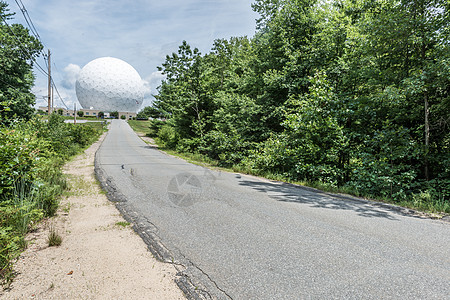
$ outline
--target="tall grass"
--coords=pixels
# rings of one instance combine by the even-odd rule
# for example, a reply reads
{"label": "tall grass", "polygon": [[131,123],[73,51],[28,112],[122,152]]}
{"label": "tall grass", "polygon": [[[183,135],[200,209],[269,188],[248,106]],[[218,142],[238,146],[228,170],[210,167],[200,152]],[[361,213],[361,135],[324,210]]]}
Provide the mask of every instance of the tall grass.
{"label": "tall grass", "polygon": [[80,152],[92,143],[96,141],[105,128],[101,123],[93,125],[66,124],[63,117],[53,114],[47,122],[36,118],[28,122],[16,124],[11,127],[0,127],[0,146],[2,150],[0,154],[0,279],[3,285],[10,283],[13,277],[13,262],[27,245],[24,237],[42,218],[54,216],[57,211],[60,198],[67,186],[66,179],[61,170],[61,166],[72,156]]}
{"label": "tall grass", "polygon": [[0,273],[5,283],[9,283],[12,278],[12,262],[19,256],[21,251],[26,247],[24,236],[33,225],[43,217],[42,203],[39,200],[39,189],[31,185],[22,177],[15,181],[11,199],[1,199],[0,212]]}

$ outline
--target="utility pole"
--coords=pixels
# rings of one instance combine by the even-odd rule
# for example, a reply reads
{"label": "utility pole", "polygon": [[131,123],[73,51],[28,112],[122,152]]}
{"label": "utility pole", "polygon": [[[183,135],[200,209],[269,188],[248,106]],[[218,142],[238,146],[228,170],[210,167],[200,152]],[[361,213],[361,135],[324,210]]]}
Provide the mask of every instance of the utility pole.
{"label": "utility pole", "polygon": [[54,87],[52,83],[51,98],[51,110],[53,113],[54,109]]}
{"label": "utility pole", "polygon": [[51,105],[51,95],[52,91],[51,78],[51,57],[50,59],[51,54],[49,48],[48,50],[48,113],[50,116],[51,112],[52,107],[53,108]]}
{"label": "utility pole", "polygon": [[77,113],[76,108],[76,103],[74,103],[74,124],[76,124],[76,117]]}

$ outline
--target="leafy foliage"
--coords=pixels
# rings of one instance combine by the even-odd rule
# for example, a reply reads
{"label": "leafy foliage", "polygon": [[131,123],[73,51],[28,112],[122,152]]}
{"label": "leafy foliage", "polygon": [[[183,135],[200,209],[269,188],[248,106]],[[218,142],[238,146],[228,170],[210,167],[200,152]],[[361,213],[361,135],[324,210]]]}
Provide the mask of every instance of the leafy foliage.
{"label": "leafy foliage", "polygon": [[[34,96],[31,92],[31,88],[34,82],[34,76],[32,72],[33,63],[42,46],[22,25],[14,24],[8,26],[3,21],[0,25],[0,209],[0,281],[8,283],[12,278],[12,263],[26,245],[24,236],[41,218],[55,215],[58,205],[58,199],[66,186],[66,182],[60,168],[64,161],[97,139],[102,130],[97,130],[89,126],[76,125],[64,123],[64,117],[56,113],[51,115],[46,123],[34,115]],[[7,4],[0,1],[0,13],[2,20],[11,19],[12,14],[8,13]]]}
{"label": "leafy foliage", "polygon": [[203,55],[184,41],[177,52],[167,56],[160,69],[167,77],[161,84],[154,106],[145,110],[161,120],[153,130],[166,146],[181,151],[206,155],[224,166],[234,166],[254,173],[296,181],[304,181],[344,189],[354,193],[418,207],[449,212],[450,146],[450,97],[449,1],[443,0],[395,0],[379,1],[255,0],[252,6],[259,15],[256,34],[251,40],[246,37],[216,40],[210,52]]}
{"label": "leafy foliage", "polygon": [[[40,42],[29,33],[28,29],[19,24],[7,25],[1,21],[0,26],[0,123],[7,123],[11,120],[16,118],[29,120],[32,117],[34,110],[32,106],[35,102],[35,98],[30,90],[34,82],[34,76],[32,72],[33,64],[34,60],[42,49]],[[6,2],[0,1],[0,13],[2,20],[10,20],[14,14],[9,13]]]}
{"label": "leafy foliage", "polygon": [[64,122],[64,117],[54,112],[47,122],[34,118],[28,121],[16,122],[0,127],[0,250],[0,277],[8,282],[12,266],[11,263],[25,246],[23,237],[34,224],[41,219],[55,214],[58,206],[58,199],[66,187],[66,182],[61,170],[61,166],[69,157],[74,155],[97,139],[103,130],[97,130],[90,126],[69,124]]}

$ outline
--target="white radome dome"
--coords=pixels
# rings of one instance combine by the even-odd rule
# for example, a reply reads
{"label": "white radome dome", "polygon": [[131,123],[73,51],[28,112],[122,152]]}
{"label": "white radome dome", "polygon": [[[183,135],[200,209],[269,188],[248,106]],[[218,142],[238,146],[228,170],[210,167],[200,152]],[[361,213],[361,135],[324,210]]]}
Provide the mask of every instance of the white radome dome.
{"label": "white radome dome", "polygon": [[142,106],[144,95],[144,87],[141,78],[138,73],[132,66],[120,59],[109,57],[101,57],[90,62],[81,69],[79,76],[76,82],[76,94],[79,102],[83,108],[87,109],[91,108],[102,111],[107,112],[117,111],[122,112],[136,112]]}

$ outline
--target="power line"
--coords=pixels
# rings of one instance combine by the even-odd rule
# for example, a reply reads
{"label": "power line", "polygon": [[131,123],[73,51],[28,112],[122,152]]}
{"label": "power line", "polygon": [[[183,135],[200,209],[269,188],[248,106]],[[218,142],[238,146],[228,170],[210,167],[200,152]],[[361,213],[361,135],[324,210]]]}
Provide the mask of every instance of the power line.
{"label": "power line", "polygon": [[53,86],[55,89],[57,93],[59,98],[63,104],[66,108],[67,109],[69,109],[67,105],[65,103],[60,95],[55,83],[54,82],[52,77],[51,79],[51,83],[52,81]]}
{"label": "power line", "polygon": [[[22,1],[23,0],[19,0],[22,6],[22,9],[20,6],[17,0],[15,0],[15,1],[21,10],[27,22],[27,23],[30,27],[30,22],[31,24],[30,30],[33,32],[34,32],[35,37],[39,40],[41,40],[41,39],[32,21],[30,16],[29,16],[28,12],[25,7],[25,6]],[[25,13],[29,20],[29,22],[28,22],[26,17],[25,17]]]}
{"label": "power line", "polygon": [[[31,32],[38,41],[43,45],[42,41],[39,34],[34,25],[31,18],[28,13],[27,9],[26,9],[24,4],[23,4],[22,0],[18,0],[20,1],[20,5],[19,2],[16,0],[15,1],[22,13],[27,24],[28,24],[28,28],[29,28]],[[46,59],[45,51],[41,50],[41,54],[42,54],[47,67],[48,67]]]}
{"label": "power line", "polygon": [[[30,30],[38,41],[43,45],[44,45],[40,39],[40,37],[31,20],[29,21],[27,19],[24,12],[24,10],[29,17],[27,10],[21,1],[21,0],[20,1],[23,6],[23,10],[20,6],[19,3],[15,0],[15,1],[19,7],[20,11],[21,10],[28,25],[32,27],[36,31],[33,31],[30,27]],[[11,27],[2,16],[1,17],[3,21],[7,26],[9,30],[13,35],[18,43],[19,43],[19,47],[24,51],[27,56],[33,57],[30,53],[26,48],[23,48],[23,44],[14,32]],[[35,60],[33,62],[36,66],[38,70],[39,71],[46,76],[48,76],[48,74],[44,68]],[[48,66],[45,53],[44,53],[42,49],[40,52],[43,56],[44,61],[46,65],[47,68]],[[32,25],[29,24],[31,23]]]}
{"label": "power line", "polygon": [[19,48],[21,48],[22,52],[32,60],[34,64],[38,67],[38,69],[46,75],[48,76],[48,73],[39,65],[37,61],[33,59],[33,55],[24,47],[22,42],[17,36],[14,32],[11,27],[6,21],[2,15],[0,15],[1,18],[7,27],[18,43]]}
{"label": "power line", "polygon": [[[61,73],[55,62],[53,62],[53,63],[54,68],[55,66],[56,72],[61,80],[63,81],[63,79],[60,74]],[[67,109],[67,107],[60,96],[59,95],[59,93],[57,89],[56,85],[54,85],[55,89],[56,89],[57,93],[63,103],[66,107]],[[52,78],[52,83],[53,81],[53,76]]]}
{"label": "power line", "polygon": [[27,56],[33,57],[27,49],[22,47],[23,45],[21,44],[23,44],[14,32],[11,27],[6,21],[4,17],[0,14],[0,16],[3,21],[8,28],[11,33],[15,38],[18,43],[19,43],[19,47],[22,48],[22,49]]}
{"label": "power line", "polygon": [[[15,0],[15,1],[22,13],[26,22],[27,22],[28,26],[30,30],[33,34],[40,42],[43,46],[44,45],[37,30],[34,25],[30,16],[25,6],[22,1],[23,0]],[[36,63],[40,71],[44,74],[50,77],[50,80],[52,85],[55,89],[59,98],[65,107],[68,109],[68,108],[61,96],[54,81],[52,76],[49,76],[49,72],[48,74],[40,65]],[[48,58],[43,50],[41,50],[47,68],[49,68],[48,59]],[[56,69],[56,65],[54,62],[55,67]]]}
{"label": "power line", "polygon": [[31,19],[31,17],[29,22],[29,16],[27,11],[25,7],[21,1],[22,5],[22,7],[17,0],[15,0],[15,1],[23,15],[26,22],[27,23],[30,30],[33,35],[34,35],[36,39],[40,40],[40,38],[39,34],[35,31],[34,24],[33,26],[29,23],[32,23]]}
{"label": "power line", "polygon": [[53,62],[53,65],[55,69],[57,74],[58,74],[58,76],[62,83],[64,80],[64,79],[61,75],[62,72],[60,71],[55,62]]}
{"label": "power line", "polygon": [[[25,55],[29,56],[32,61],[37,68],[37,70],[41,72],[44,76],[49,76],[52,85],[55,89],[59,98],[65,107],[68,108],[61,96],[53,79],[49,74],[37,61],[33,59],[33,55],[27,50],[29,49],[24,48],[23,44],[3,17],[4,16],[0,15],[1,18],[17,41],[19,46]],[[43,45],[44,45],[26,9],[24,5],[21,0],[19,0],[21,4],[16,0],[15,1],[22,13],[28,25],[30,30],[36,39]],[[47,68],[49,66],[47,62],[46,54],[41,49],[40,53],[44,56],[43,57]]]}

